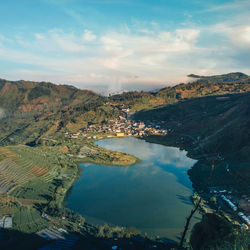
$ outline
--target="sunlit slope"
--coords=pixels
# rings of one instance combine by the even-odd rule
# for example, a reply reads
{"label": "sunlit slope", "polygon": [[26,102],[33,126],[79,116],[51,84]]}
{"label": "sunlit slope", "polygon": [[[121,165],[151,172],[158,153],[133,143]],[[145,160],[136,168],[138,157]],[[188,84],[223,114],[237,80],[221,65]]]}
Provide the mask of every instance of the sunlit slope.
{"label": "sunlit slope", "polygon": [[101,101],[104,99],[96,94],[90,91],[86,90],[81,90],[76,88],[72,86],[64,85],[58,85],[46,82],[15,81],[11,81],[0,79],[0,107],[4,109],[7,114],[11,114],[18,115],[18,113],[24,114],[28,112],[34,114],[38,114],[42,112],[56,112],[59,108],[66,107],[69,105],[85,104]]}
{"label": "sunlit slope", "polygon": [[182,83],[172,87],[167,87],[153,93],[147,92],[139,92],[137,91],[133,92],[129,92],[118,95],[113,96],[109,99],[117,103],[125,104],[135,111],[146,109],[151,109],[160,106],[174,103],[188,99],[208,96],[228,94],[239,93],[243,93],[250,92],[250,77],[242,73],[231,73],[227,74],[214,76],[204,76],[190,75],[190,83]]}
{"label": "sunlit slope", "polygon": [[90,123],[100,123],[120,114],[110,106],[106,105],[106,98],[87,90],[81,90],[71,86],[61,85],[56,85],[51,83],[19,81],[16,82],[4,80],[0,80],[0,104],[1,118],[0,129],[0,142],[2,145],[9,144],[29,143],[34,142],[41,137],[45,137],[62,129],[66,129],[70,131],[77,131],[81,128],[85,127]]}
{"label": "sunlit slope", "polygon": [[[49,187],[53,180],[57,178],[63,179],[61,175],[62,171],[67,171],[67,167],[71,167],[71,163],[74,167],[76,165],[68,159],[62,154],[58,159],[58,152],[53,152],[43,151],[39,148],[32,148],[22,145],[13,146],[3,147],[0,148],[0,155],[1,159],[0,164],[0,192],[3,194],[7,194],[16,197],[31,199],[33,199],[35,195],[37,199],[41,198],[42,201],[45,198],[41,196],[40,192],[43,186],[45,187]],[[36,185],[36,183],[40,186],[39,190],[25,190],[26,185]],[[46,188],[48,192],[50,190]]]}
{"label": "sunlit slope", "polygon": [[45,157],[40,155],[36,152],[31,152],[31,150],[24,146],[18,146],[16,147],[12,147],[0,148],[1,158],[4,158],[0,163],[0,190],[2,193],[6,193],[10,191],[15,187],[19,185],[22,185],[31,180],[42,177],[50,172],[50,170],[46,168],[50,165],[45,163]]}

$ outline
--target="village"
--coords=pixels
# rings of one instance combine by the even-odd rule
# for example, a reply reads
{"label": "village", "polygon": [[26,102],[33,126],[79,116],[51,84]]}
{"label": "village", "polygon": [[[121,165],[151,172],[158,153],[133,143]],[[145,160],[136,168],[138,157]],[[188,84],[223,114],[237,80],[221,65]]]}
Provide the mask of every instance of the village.
{"label": "village", "polygon": [[81,137],[87,137],[88,139],[93,138],[91,139],[96,139],[96,135],[92,136],[90,134],[98,133],[102,133],[107,134],[107,137],[112,137],[116,136],[118,137],[129,136],[142,137],[152,135],[165,135],[167,134],[167,130],[161,128],[160,124],[151,123],[145,124],[144,122],[140,121],[136,121],[130,120],[122,116],[119,116],[119,118],[115,119],[109,121],[109,123],[100,125],[94,124],[90,125],[86,128],[82,129],[76,133],[72,134],[68,133],[70,132],[65,132],[65,137],[69,137],[73,139],[75,139]]}

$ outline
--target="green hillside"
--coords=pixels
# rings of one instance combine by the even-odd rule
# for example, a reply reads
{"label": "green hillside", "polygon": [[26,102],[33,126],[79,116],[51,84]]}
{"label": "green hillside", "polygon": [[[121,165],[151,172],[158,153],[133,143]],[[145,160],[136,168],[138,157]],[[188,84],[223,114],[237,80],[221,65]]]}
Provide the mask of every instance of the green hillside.
{"label": "green hillside", "polygon": [[56,85],[51,83],[41,82],[33,82],[21,81],[13,82],[5,80],[0,80],[0,108],[3,114],[0,125],[0,143],[4,144],[27,143],[34,142],[43,136],[47,136],[46,132],[53,133],[62,129],[66,129],[70,131],[78,131],[80,128],[85,127],[90,123],[100,123],[112,118],[115,115],[119,114],[110,107],[106,105],[106,98],[87,90],[81,90],[71,86],[61,85]]}
{"label": "green hillside", "polygon": [[120,106],[128,108],[132,111],[147,110],[182,101],[193,98],[217,95],[239,93],[245,93],[250,91],[250,77],[242,73],[231,73],[225,75],[206,77],[190,75],[195,81],[185,84],[180,84],[173,87],[169,87],[162,89],[155,93],[145,92],[128,92],[108,97],[104,97],[87,90],[81,90],[71,86],[61,85],[57,85],[45,82],[14,81],[0,80],[0,108],[2,117],[0,127],[0,142],[2,145],[12,143],[33,143],[43,136],[46,136],[51,133],[67,131],[75,132],[89,124],[99,124],[104,123],[123,114],[121,110]]}
{"label": "green hillside", "polygon": [[124,104],[133,110],[136,111],[144,109],[149,109],[160,106],[174,103],[180,101],[192,98],[207,96],[227,94],[237,93],[241,93],[250,92],[250,77],[242,73],[229,73],[229,74],[214,76],[198,76],[193,74],[189,75],[190,78],[190,82],[185,84],[183,83],[177,85],[173,87],[168,87],[161,89],[155,93],[145,92],[129,92],[118,95],[115,95],[110,98],[113,102]]}
{"label": "green hillside", "polygon": [[102,102],[104,98],[90,91],[86,90],[80,90],[72,86],[62,85],[56,85],[51,83],[45,82],[11,81],[0,79],[0,107],[4,109],[8,115],[17,115],[24,114],[28,112],[34,114],[40,114],[43,112],[54,112],[58,110],[69,105],[79,105],[83,104],[86,105],[90,103],[98,102]]}

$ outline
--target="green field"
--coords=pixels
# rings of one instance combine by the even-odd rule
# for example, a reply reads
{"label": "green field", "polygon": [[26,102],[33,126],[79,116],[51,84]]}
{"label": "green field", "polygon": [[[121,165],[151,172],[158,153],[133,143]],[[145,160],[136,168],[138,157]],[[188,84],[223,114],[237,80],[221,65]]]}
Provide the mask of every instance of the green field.
{"label": "green field", "polygon": [[16,211],[13,218],[13,227],[19,231],[29,233],[33,233],[41,230],[50,226],[51,226],[51,222],[50,224],[48,221],[41,217],[41,216],[40,212],[35,209],[22,206],[17,209],[16,210]]}
{"label": "green field", "polygon": [[3,209],[0,210],[0,216],[11,215],[13,219],[13,229],[26,233],[33,233],[48,227],[51,223],[47,221],[40,215],[44,212],[62,208],[64,198],[68,190],[76,179],[79,173],[79,167],[73,160],[61,153],[55,149],[48,150],[46,147],[35,148],[22,145],[15,146],[1,147],[0,150],[1,159],[0,166],[1,170],[0,179],[0,188],[1,195],[0,204]]}

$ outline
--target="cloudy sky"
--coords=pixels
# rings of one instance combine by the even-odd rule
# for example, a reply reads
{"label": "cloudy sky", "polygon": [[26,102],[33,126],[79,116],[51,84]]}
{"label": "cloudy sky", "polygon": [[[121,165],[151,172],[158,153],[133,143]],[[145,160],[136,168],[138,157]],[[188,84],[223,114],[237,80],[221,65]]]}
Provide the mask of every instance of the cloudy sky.
{"label": "cloudy sky", "polygon": [[156,0],[9,0],[0,2],[0,78],[15,80],[23,79],[28,80],[50,81],[56,83],[70,84],[83,88],[94,88],[100,86],[112,89],[153,88],[184,81],[186,75],[192,73],[208,75],[240,71],[250,75],[250,0],[245,0]]}

